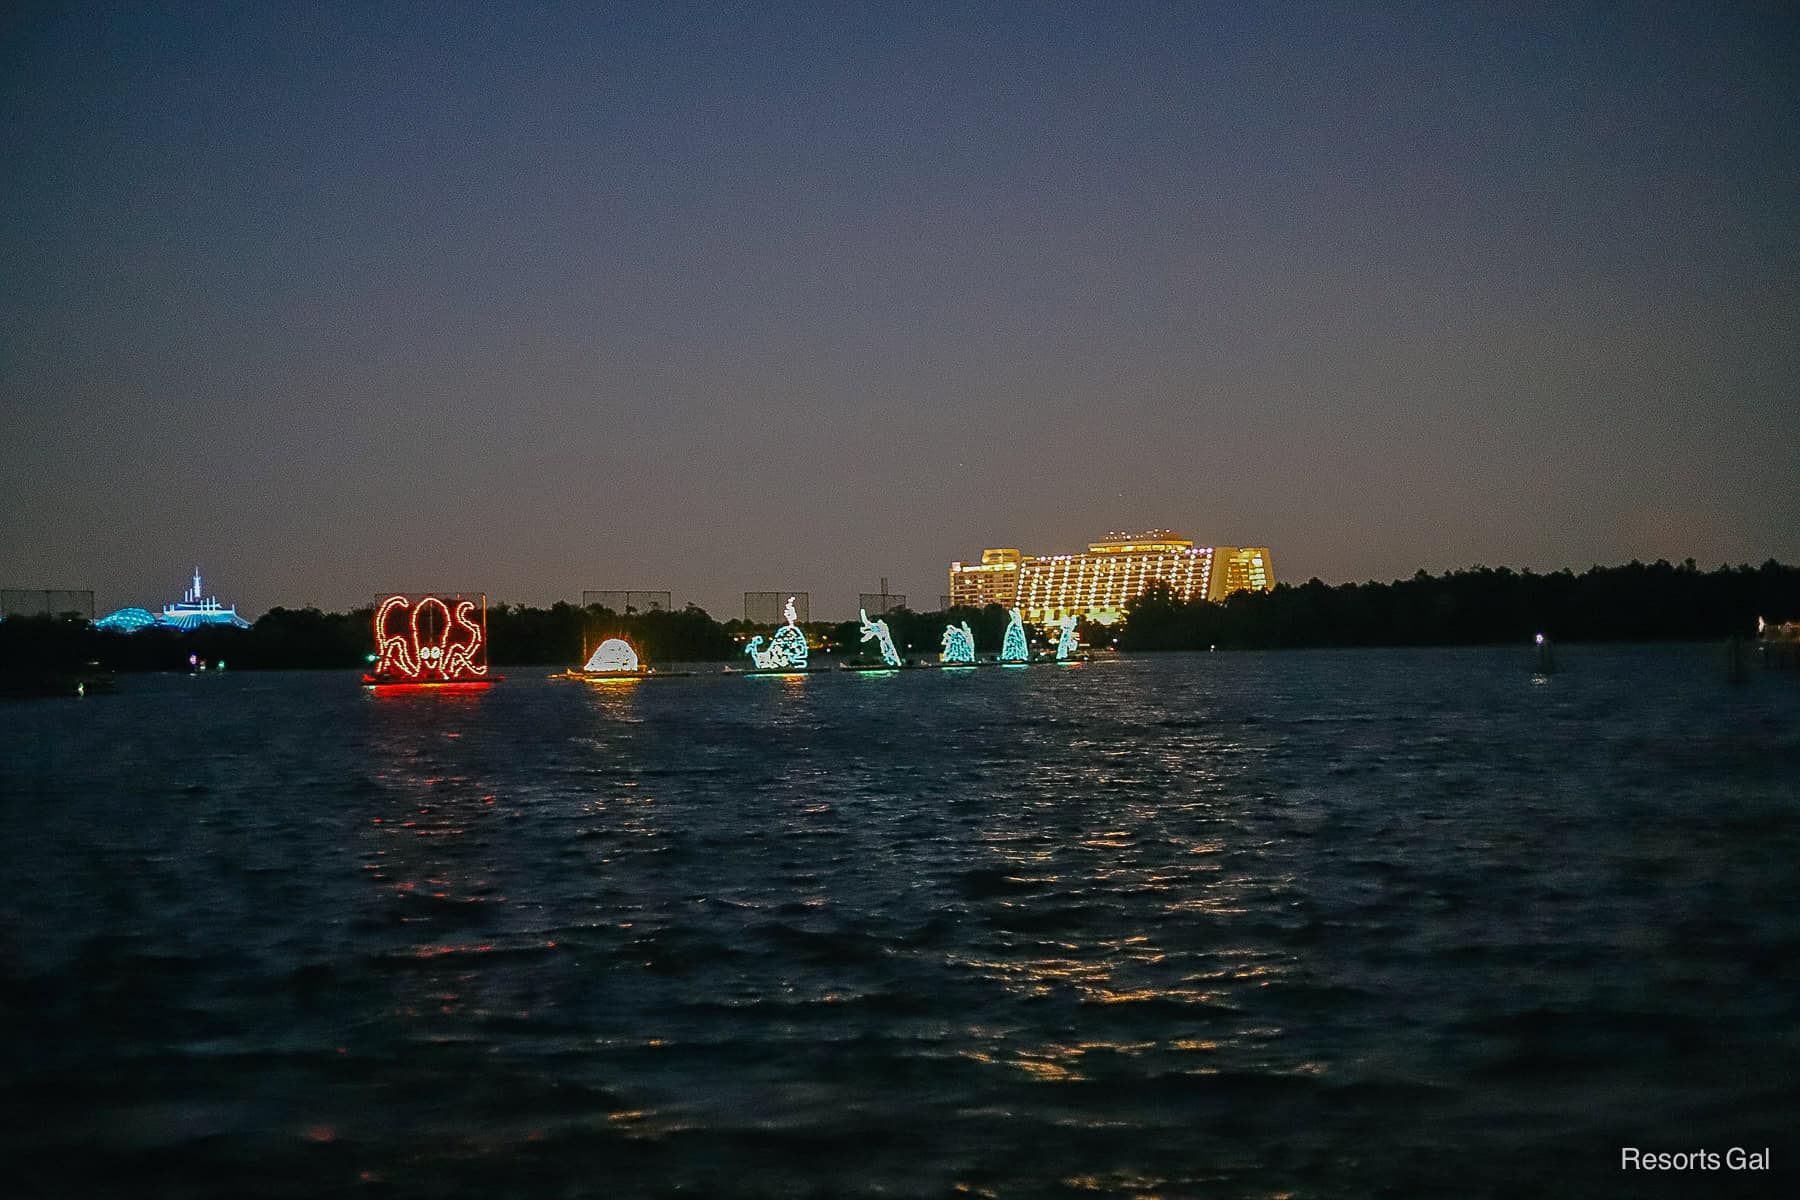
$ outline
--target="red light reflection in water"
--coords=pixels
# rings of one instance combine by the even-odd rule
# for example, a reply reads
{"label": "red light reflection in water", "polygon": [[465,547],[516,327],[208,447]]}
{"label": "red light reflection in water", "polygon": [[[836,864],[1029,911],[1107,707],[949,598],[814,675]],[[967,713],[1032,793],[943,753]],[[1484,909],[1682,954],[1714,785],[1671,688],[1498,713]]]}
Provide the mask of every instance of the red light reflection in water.
{"label": "red light reflection in water", "polygon": [[494,965],[560,953],[547,924],[512,907],[512,889],[531,885],[514,860],[507,822],[519,819],[518,805],[501,784],[504,776],[479,716],[501,697],[487,698],[488,681],[427,681],[373,687],[364,720],[368,736],[365,771],[374,789],[355,823],[362,875],[367,886],[360,918],[387,964],[407,963],[406,971],[386,977],[391,985],[385,1004],[403,1037],[420,1043],[468,1038],[471,1025],[495,1013],[516,1014],[530,1010],[537,1001],[528,974],[494,969]]}
{"label": "red light reflection in water", "polygon": [[485,691],[494,685],[488,681],[449,681],[406,683],[368,683],[365,675],[365,681],[369,691],[379,698],[390,698],[411,694],[440,692],[455,694]]}

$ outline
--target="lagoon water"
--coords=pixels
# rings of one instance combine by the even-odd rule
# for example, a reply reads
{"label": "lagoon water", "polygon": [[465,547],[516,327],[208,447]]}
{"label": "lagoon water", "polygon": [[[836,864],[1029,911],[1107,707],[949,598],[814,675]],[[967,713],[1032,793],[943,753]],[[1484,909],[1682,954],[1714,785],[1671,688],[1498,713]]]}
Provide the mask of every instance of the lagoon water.
{"label": "lagoon water", "polygon": [[[1562,648],[1560,675],[1534,679],[1529,650],[1359,651],[1147,656],[1063,667],[792,678],[701,677],[598,686],[548,682],[526,669],[486,693],[373,696],[336,672],[125,678],[117,695],[0,707],[0,1148],[14,1195],[923,1196],[1641,1195],[1645,1180],[1620,1175],[1619,1149],[1772,1148],[1778,1171],[1800,1159],[1800,678],[1767,673],[1733,688],[1716,647]],[[1684,1193],[1780,1194],[1780,1181],[1726,1172],[1668,1182]]]}

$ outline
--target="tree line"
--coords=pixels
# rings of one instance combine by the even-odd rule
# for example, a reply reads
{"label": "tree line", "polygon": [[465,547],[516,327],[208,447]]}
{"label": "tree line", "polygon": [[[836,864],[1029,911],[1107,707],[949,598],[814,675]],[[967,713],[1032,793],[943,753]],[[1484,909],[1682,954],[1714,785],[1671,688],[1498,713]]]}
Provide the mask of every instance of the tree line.
{"label": "tree line", "polygon": [[1137,651],[1346,646],[1448,645],[1520,642],[1539,634],[1565,641],[1703,640],[1755,635],[1758,616],[1773,621],[1800,619],[1800,569],[1769,560],[1760,567],[1726,567],[1703,573],[1691,558],[1678,566],[1665,561],[1541,574],[1480,566],[1433,576],[1421,571],[1408,580],[1328,585],[1315,578],[1299,586],[1281,585],[1265,593],[1239,592],[1220,602],[1184,601],[1160,584],[1129,604],[1119,634],[1121,648]]}
{"label": "tree line", "polygon": [[[1690,560],[1546,573],[1477,567],[1385,583],[1280,585],[1266,593],[1239,592],[1221,602],[1180,599],[1167,585],[1155,585],[1127,605],[1124,620],[1112,629],[1084,625],[1082,639],[1134,651],[1520,642],[1539,632],[1566,642],[1707,639],[1753,634],[1759,615],[1772,621],[1800,619],[1800,569],[1774,562],[1703,572]],[[191,657],[232,668],[361,668],[374,651],[371,608],[335,613],[277,607],[246,628],[204,627],[190,631],[156,628],[130,633],[95,629],[88,621],[64,617],[15,617],[0,622],[0,671],[18,673],[97,668],[118,671],[187,669]],[[620,612],[559,602],[546,608],[501,604],[488,609],[490,661],[493,665],[579,665],[584,654],[606,637],[625,637],[651,663],[725,661],[739,657],[746,639],[771,627],[716,620],[696,605],[673,611]],[[937,654],[945,625],[968,621],[982,654],[998,652],[1009,616],[1000,605],[926,613],[899,609],[883,615],[902,654],[924,658]],[[811,643],[844,658],[876,658],[874,645],[861,641],[859,621],[808,623]],[[1037,648],[1050,645],[1039,630]]]}

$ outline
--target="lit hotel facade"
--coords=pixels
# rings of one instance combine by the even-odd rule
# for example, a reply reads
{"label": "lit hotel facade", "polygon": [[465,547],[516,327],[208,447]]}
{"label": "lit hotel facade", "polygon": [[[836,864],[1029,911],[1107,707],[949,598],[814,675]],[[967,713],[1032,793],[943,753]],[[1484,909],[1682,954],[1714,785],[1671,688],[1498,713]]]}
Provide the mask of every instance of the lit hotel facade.
{"label": "lit hotel facade", "polygon": [[1236,590],[1271,590],[1275,582],[1271,555],[1266,547],[1201,547],[1164,529],[1138,534],[1112,534],[1089,545],[1085,553],[1027,556],[1016,548],[985,549],[979,562],[952,562],[949,575],[951,604],[978,606],[994,603],[1022,610],[1026,621],[1044,625],[1072,615],[1109,624],[1120,618],[1127,603],[1155,583],[1167,583],[1181,599],[1220,600]]}

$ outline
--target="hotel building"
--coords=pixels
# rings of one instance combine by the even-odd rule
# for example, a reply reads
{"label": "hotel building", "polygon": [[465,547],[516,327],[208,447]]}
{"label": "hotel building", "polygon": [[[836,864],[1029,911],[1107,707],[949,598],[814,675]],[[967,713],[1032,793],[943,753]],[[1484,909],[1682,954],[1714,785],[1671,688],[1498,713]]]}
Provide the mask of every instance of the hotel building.
{"label": "hotel building", "polygon": [[1020,550],[1013,548],[984,549],[979,563],[952,562],[950,569],[949,605],[983,607],[991,602],[1010,609],[1016,606],[1020,592],[1020,569],[1023,561]]}
{"label": "hotel building", "polygon": [[1071,614],[1106,624],[1121,618],[1126,602],[1142,594],[1153,583],[1166,583],[1184,600],[1199,598],[1217,601],[1238,590],[1271,590],[1275,582],[1271,555],[1266,547],[1200,547],[1168,530],[1154,530],[1139,534],[1112,534],[1089,545],[1086,553],[1026,557],[1016,548],[985,549],[979,562],[950,564],[950,602],[955,605],[1020,607],[1029,623],[1046,624]]}

